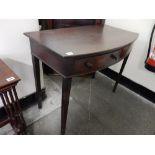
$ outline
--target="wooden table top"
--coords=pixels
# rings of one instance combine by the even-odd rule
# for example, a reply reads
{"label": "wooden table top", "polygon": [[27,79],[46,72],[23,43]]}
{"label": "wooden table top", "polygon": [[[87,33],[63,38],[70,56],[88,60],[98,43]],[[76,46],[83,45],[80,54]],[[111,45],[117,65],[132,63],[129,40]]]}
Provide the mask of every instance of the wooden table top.
{"label": "wooden table top", "polygon": [[25,35],[29,37],[31,39],[37,42],[41,45],[49,49],[62,57],[73,57],[87,55],[101,54],[105,54],[114,50],[116,50],[126,46],[132,43],[137,39],[138,35],[138,34],[113,27],[107,25],[101,26],[95,25],[91,25],[93,26],[85,26],[69,28],[65,28],[49,30],[32,32],[25,33]]}
{"label": "wooden table top", "polygon": [[0,59],[0,89],[11,84],[18,82],[20,79],[6,64]]}

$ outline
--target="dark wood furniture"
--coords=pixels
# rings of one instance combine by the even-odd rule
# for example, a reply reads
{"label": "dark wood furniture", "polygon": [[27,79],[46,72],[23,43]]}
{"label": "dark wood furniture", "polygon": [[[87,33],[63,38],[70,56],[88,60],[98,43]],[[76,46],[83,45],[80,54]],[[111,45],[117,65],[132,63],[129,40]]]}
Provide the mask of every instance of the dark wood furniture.
{"label": "dark wood furniture", "polygon": [[41,105],[42,107],[40,94],[41,92],[40,81],[39,64],[39,60],[40,60],[59,73],[63,77],[62,88],[62,92],[61,123],[61,134],[65,134],[67,116],[71,86],[72,77],[86,74],[95,72],[96,71],[101,70],[110,66],[118,62],[123,59],[124,59],[118,79],[113,90],[115,91],[120,77],[124,68],[131,50],[132,45],[136,39],[138,35],[134,33],[105,25],[106,26],[98,25],[92,26],[86,26],[70,28],[66,28],[36,32],[25,33],[25,35],[29,37],[30,40],[32,57],[34,69],[34,73],[36,84],[36,88],[37,94],[38,104],[41,109]]}
{"label": "dark wood furniture", "polygon": [[41,25],[41,30],[45,30],[54,29],[63,28],[76,27],[80,26],[93,25],[104,25],[104,21],[106,20],[102,19],[39,19],[39,25]]}
{"label": "dark wood furniture", "polygon": [[[46,30],[53,29],[64,28],[75,27],[79,26],[94,25],[104,25],[105,21],[104,19],[39,19],[39,25],[41,26],[41,30]],[[56,72],[54,71],[49,67],[45,64],[43,62],[42,66],[43,64],[43,72],[46,74],[52,73],[53,74]],[[94,78],[95,74],[95,72],[93,75]]]}
{"label": "dark wood furniture", "polygon": [[4,107],[7,113],[7,118],[3,120],[0,120],[0,128],[8,123],[10,123],[16,134],[25,134],[26,132],[25,133],[26,125],[23,116],[20,106],[16,90],[16,86],[17,84],[20,80],[18,76],[1,60],[0,61],[0,94],[2,101],[4,105]]}

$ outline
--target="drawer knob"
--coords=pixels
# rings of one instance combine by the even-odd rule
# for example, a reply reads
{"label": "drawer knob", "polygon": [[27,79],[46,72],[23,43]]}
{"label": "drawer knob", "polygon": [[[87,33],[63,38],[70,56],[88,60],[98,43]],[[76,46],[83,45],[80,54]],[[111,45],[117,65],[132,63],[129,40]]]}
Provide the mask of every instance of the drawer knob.
{"label": "drawer knob", "polygon": [[110,56],[113,60],[117,60],[117,57],[113,54],[110,55]]}
{"label": "drawer knob", "polygon": [[94,65],[88,62],[86,62],[85,65],[86,67],[90,68],[94,67],[92,66]]}

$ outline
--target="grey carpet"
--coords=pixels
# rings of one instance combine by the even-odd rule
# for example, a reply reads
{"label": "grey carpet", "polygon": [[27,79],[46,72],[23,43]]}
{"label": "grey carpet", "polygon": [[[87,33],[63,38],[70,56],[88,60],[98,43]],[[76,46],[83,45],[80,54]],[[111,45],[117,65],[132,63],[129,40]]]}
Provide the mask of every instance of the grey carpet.
{"label": "grey carpet", "polygon": [[[114,84],[114,81],[105,76],[101,73],[97,72],[95,80],[88,76],[86,77],[77,77],[73,78],[70,101],[68,117],[67,122],[67,127],[66,134],[71,135],[132,135],[155,134],[155,105],[147,100],[124,87],[119,84],[116,93],[112,93],[112,89]],[[60,134],[60,123],[61,101],[61,84],[62,78],[59,76],[44,75],[47,92],[47,97],[43,104],[43,109],[39,110],[36,105],[35,105],[24,111],[24,115],[28,128],[27,127],[28,134],[41,135],[56,135]],[[13,134],[13,133],[10,127],[5,127],[0,129],[0,134]]]}

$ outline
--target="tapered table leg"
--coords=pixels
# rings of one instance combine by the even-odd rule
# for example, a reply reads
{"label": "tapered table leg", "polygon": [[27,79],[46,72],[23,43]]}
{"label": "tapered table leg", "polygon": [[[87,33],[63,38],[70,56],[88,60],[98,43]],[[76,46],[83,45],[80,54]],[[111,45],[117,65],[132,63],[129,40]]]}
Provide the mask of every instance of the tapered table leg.
{"label": "tapered table leg", "polygon": [[35,83],[36,91],[36,98],[38,102],[38,108],[41,109],[42,107],[42,102],[41,87],[40,76],[40,72],[39,59],[38,59],[34,56],[32,55],[33,68],[34,72]]}
{"label": "tapered table leg", "polygon": [[72,78],[63,78],[62,87],[62,96],[61,111],[61,134],[63,135],[65,134],[66,126],[67,117],[68,111],[69,99],[70,95],[71,85]]}
{"label": "tapered table leg", "polygon": [[96,74],[96,72],[92,73],[92,79],[94,79]]}
{"label": "tapered table leg", "polygon": [[129,56],[129,54],[123,61],[120,71],[116,80],[115,84],[113,88],[113,92],[115,92],[120,79],[123,71],[124,69]]}

